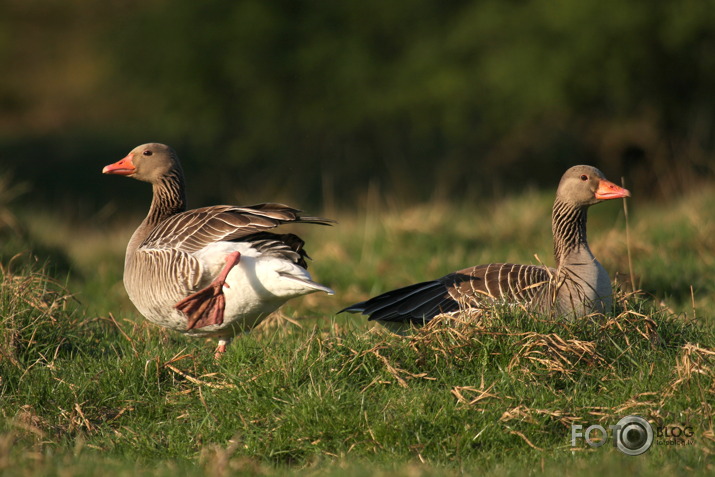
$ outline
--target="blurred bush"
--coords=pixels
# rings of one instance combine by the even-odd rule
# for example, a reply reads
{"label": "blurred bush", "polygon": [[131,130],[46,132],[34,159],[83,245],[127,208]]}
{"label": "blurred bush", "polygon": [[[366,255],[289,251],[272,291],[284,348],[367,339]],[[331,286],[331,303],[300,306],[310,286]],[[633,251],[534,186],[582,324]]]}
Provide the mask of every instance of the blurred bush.
{"label": "blurred bush", "polygon": [[372,185],[401,200],[477,197],[507,192],[528,184],[554,186],[564,168],[577,163],[597,164],[616,181],[621,174],[639,194],[670,195],[691,187],[699,179],[713,177],[715,56],[715,20],[710,3],[696,0],[633,1],[601,0],[458,1],[410,0],[345,2],[269,0],[218,1],[164,0],[95,2],[87,0],[60,2],[0,0],[0,59],[6,67],[0,82],[0,163],[42,184],[36,196],[104,197],[118,192],[113,182],[96,176],[101,166],[118,159],[139,143],[157,140],[175,145],[185,162],[195,200],[297,200],[304,208],[326,200],[351,203]]}

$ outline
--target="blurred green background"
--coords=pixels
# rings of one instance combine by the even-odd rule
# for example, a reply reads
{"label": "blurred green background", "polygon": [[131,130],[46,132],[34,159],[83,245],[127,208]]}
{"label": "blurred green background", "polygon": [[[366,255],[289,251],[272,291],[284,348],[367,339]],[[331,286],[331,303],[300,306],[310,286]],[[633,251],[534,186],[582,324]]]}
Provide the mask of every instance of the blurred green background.
{"label": "blurred green background", "polygon": [[186,165],[191,206],[222,202],[287,201],[310,211],[326,205],[352,206],[371,189],[398,202],[496,197],[534,185],[553,188],[564,169],[576,163],[594,163],[616,182],[622,175],[638,197],[670,197],[712,178],[714,170],[715,2],[698,0],[582,0],[480,1],[362,0],[358,2],[265,0],[220,1],[170,0],[0,0],[0,171],[31,187],[24,200],[86,214],[111,203],[112,210],[145,210],[150,192],[145,186],[101,176],[101,167],[117,160],[138,144],[155,140],[173,145]]}

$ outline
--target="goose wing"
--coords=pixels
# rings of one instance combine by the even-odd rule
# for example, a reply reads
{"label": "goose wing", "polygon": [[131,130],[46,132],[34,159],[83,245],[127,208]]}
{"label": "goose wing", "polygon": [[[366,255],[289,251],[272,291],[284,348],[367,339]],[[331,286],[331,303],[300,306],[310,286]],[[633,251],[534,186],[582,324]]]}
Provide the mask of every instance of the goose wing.
{"label": "goose wing", "polygon": [[153,229],[139,247],[143,249],[173,249],[188,253],[194,253],[215,242],[241,240],[252,235],[275,228],[283,224],[295,222],[331,225],[334,221],[320,217],[300,216],[301,211],[282,204],[266,203],[246,207],[228,206],[215,206],[196,209],[176,214],[163,221]]}
{"label": "goose wing", "polygon": [[433,281],[419,283],[387,292],[363,302],[358,303],[341,310],[366,315],[372,320],[423,324],[440,314],[457,311],[464,306],[478,306],[487,302],[502,300],[513,302],[529,302],[536,299],[547,289],[552,270],[540,266],[503,263],[475,266],[455,272]]}

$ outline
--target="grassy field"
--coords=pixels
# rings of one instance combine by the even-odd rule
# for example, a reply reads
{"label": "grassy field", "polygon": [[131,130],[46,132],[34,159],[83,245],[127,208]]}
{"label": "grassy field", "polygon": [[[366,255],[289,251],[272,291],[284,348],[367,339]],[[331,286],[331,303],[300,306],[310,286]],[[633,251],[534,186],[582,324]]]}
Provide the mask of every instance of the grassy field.
{"label": "grassy field", "polygon": [[[11,203],[3,208],[0,313],[0,473],[4,475],[405,475],[575,475],[620,472],[660,475],[685,471],[710,476],[715,471],[713,412],[715,397],[715,188],[666,202],[649,204],[636,198],[630,200],[629,237],[621,204],[616,201],[592,208],[589,225],[592,249],[620,286],[613,314],[565,323],[513,309],[475,310],[448,323],[439,320],[410,337],[393,336],[355,316],[334,315],[341,307],[387,289],[438,276],[468,265],[502,260],[552,264],[549,216],[552,193],[525,192],[521,196],[480,206],[443,204],[401,207],[370,196],[354,211],[324,211],[341,222],[333,228],[302,227],[297,230],[307,240],[314,277],[338,291],[335,297],[315,295],[292,301],[258,330],[235,341],[221,361],[214,361],[211,340],[192,340],[145,323],[127,300],[121,282],[124,247],[139,218],[23,210]],[[632,458],[610,447],[571,446],[571,424],[610,426],[631,414],[643,416],[662,429],[692,429],[692,438],[656,443],[646,454]]]}

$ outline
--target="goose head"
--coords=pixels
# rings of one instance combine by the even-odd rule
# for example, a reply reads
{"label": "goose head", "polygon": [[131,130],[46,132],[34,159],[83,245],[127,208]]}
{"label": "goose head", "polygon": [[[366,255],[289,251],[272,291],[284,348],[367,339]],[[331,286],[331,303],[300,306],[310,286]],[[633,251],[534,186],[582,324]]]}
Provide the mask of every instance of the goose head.
{"label": "goose head", "polygon": [[594,167],[586,165],[579,165],[572,167],[566,171],[562,177],[557,190],[557,200],[560,200],[578,208],[591,206],[604,200],[629,197],[631,193],[626,189],[621,187],[607,180],[602,172]]}
{"label": "goose head", "polygon": [[148,143],[136,147],[125,157],[118,162],[105,166],[102,171],[105,174],[110,174],[121,175],[131,177],[145,182],[154,183],[158,182],[161,178],[181,171],[181,167],[177,155],[173,149],[166,145],[158,143]]}

